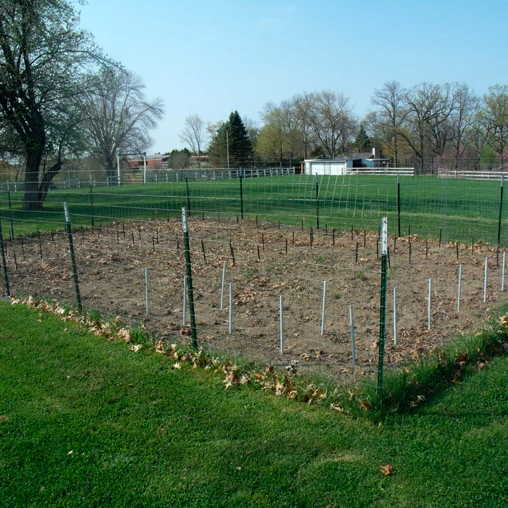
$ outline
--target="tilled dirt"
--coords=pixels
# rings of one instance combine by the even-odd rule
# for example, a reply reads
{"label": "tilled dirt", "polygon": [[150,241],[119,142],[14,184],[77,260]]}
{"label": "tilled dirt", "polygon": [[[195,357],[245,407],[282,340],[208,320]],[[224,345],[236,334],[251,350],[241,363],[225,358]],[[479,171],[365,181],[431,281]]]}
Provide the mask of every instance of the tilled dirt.
{"label": "tilled dirt", "polygon": [[[378,235],[357,231],[342,232],[283,227],[249,220],[237,221],[190,218],[189,231],[198,344],[222,353],[235,354],[266,364],[316,370],[346,380],[377,371],[380,329],[380,300],[381,263],[378,247]],[[503,253],[484,245],[444,245],[416,238],[389,238],[385,363],[387,369],[420,358],[461,334],[469,333],[482,326],[488,318],[490,309],[503,303]],[[73,237],[81,300],[85,309],[98,309],[102,314],[118,316],[131,323],[141,324],[156,336],[169,342],[189,342],[189,313],[187,305],[184,325],[183,300],[186,260],[181,220],[115,223],[106,227],[76,230]],[[71,264],[68,236],[61,231],[32,238],[9,240],[7,244],[7,265],[11,294],[17,296],[29,295],[76,304],[76,293]],[[460,265],[462,272],[460,311],[458,305]],[[397,301],[396,335],[394,331],[394,297]],[[232,304],[230,313],[230,287]]]}

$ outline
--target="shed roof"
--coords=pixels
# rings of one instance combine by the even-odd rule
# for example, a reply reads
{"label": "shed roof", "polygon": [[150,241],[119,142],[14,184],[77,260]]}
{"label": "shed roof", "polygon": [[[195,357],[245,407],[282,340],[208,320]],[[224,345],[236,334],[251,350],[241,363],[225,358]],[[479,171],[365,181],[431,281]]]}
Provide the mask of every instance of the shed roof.
{"label": "shed roof", "polygon": [[341,158],[332,158],[334,159],[328,158],[323,158],[307,159],[306,158],[304,162],[312,162],[325,163],[329,163],[333,162],[342,163],[347,162],[348,158],[344,157],[339,157]]}

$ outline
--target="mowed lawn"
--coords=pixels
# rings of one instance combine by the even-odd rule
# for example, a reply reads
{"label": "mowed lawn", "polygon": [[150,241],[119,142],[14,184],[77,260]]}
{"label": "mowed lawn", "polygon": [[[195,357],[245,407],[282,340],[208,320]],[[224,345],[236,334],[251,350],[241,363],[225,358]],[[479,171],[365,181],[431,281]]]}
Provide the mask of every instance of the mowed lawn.
{"label": "mowed lawn", "polygon": [[0,305],[0,507],[108,507],[361,507],[508,507],[508,359],[501,358],[419,408],[418,413],[390,416],[378,424],[366,418],[354,418],[331,410],[328,404],[310,406],[273,395],[251,385],[226,389],[219,373],[185,365],[180,369],[173,368],[173,362],[146,346],[134,353],[124,342],[93,335],[74,322],[61,322],[58,316],[2,301]]}

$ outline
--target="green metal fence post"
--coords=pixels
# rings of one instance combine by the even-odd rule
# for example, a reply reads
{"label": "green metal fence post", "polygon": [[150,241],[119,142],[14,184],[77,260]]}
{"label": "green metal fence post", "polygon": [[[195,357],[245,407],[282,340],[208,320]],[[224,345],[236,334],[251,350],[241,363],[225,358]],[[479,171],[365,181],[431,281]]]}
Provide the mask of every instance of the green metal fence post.
{"label": "green metal fence post", "polygon": [[396,236],[400,237],[401,235],[401,210],[400,189],[400,175],[397,175],[397,210],[398,230],[398,235]]}
{"label": "green metal fence post", "polygon": [[78,276],[74,250],[72,232],[69,212],[67,203],[64,201],[64,210],[66,226],[66,230],[68,238],[71,260],[73,275],[74,284],[78,311],[82,313],[82,307]]}
{"label": "green metal fence post", "polygon": [[316,219],[317,223],[316,223],[318,231],[320,228],[320,217],[319,198],[319,184],[318,177],[316,174],[316,183],[315,181],[316,189]]}
{"label": "green metal fence post", "polygon": [[497,243],[498,247],[500,245],[501,235],[502,210],[503,206],[503,199],[504,179],[504,175],[502,175],[501,181],[500,196],[499,211],[498,226]]}
{"label": "green metal fence post", "polygon": [[188,217],[191,213],[190,198],[190,193],[189,188],[188,177],[187,176],[185,177],[186,187],[187,206]]}
{"label": "green metal fence post", "polygon": [[187,211],[184,206],[182,209],[182,217],[185,251],[186,267],[187,297],[190,313],[191,335],[191,342],[192,348],[197,349],[197,335],[195,315],[194,302],[191,259],[190,250],[190,244],[188,228],[188,222]]}
{"label": "green metal fence post", "polygon": [[387,219],[386,217],[382,219],[381,236],[381,282],[380,307],[379,347],[378,370],[377,396],[379,400],[382,401],[383,392],[384,356],[386,328],[386,304],[387,282]]}
{"label": "green metal fence post", "polygon": [[14,222],[12,206],[10,189],[9,191],[8,189],[8,204],[9,208],[10,226],[10,237],[12,241],[14,238]]}
{"label": "green metal fence post", "polygon": [[240,197],[241,215],[241,219],[244,219],[244,209],[243,192],[243,170],[239,170],[242,171],[239,176],[240,186]]}
{"label": "green metal fence post", "polygon": [[6,263],[5,248],[2,229],[2,225],[1,218],[0,219],[0,248],[2,260],[2,266],[4,278],[5,286],[5,288],[7,296],[10,296],[10,289],[7,268]]}
{"label": "green metal fence post", "polygon": [[94,229],[95,223],[95,217],[94,219],[95,214],[94,205],[93,186],[92,181],[90,184],[90,196],[91,216],[91,223],[92,229]]}

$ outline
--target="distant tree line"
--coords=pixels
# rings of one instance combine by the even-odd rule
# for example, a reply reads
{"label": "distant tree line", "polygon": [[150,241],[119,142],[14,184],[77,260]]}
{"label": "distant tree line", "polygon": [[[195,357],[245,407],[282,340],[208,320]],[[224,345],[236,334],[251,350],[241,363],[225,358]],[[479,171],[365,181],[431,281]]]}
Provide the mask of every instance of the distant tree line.
{"label": "distant tree line", "polygon": [[[199,153],[209,152],[211,164],[226,167],[226,149],[229,142],[229,165],[248,165],[254,161],[270,160],[274,163],[291,165],[306,158],[332,158],[356,152],[365,152],[375,147],[391,160],[391,165],[397,167],[411,165],[422,171],[437,165],[455,169],[459,167],[469,169],[504,168],[508,154],[508,85],[494,85],[482,96],[477,95],[468,85],[459,83],[433,84],[425,82],[408,89],[396,81],[390,81],[374,91],[371,101],[373,108],[361,121],[355,114],[347,97],[340,93],[326,90],[320,92],[300,94],[279,104],[267,103],[260,115],[262,124],[258,129],[251,123],[250,130],[246,128],[237,112],[232,113],[227,122],[208,126],[196,115],[187,119],[186,124],[199,118],[200,132]],[[193,153],[196,143],[187,142]],[[207,136],[211,142],[206,145]]]}

